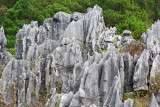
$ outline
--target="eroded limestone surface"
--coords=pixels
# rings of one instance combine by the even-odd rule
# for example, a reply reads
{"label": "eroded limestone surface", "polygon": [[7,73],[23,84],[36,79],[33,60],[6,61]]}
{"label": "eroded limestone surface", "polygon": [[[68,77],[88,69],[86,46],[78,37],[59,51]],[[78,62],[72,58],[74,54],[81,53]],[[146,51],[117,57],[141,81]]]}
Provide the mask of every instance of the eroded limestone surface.
{"label": "eroded limestone surface", "polygon": [[[116,34],[117,30],[115,27],[111,28],[105,27],[102,11],[104,11],[98,6],[96,5],[92,8],[88,8],[87,13],[84,14],[76,12],[72,15],[61,12],[56,13],[53,17],[45,20],[43,24],[39,28],[36,21],[32,21],[30,25],[24,25],[22,29],[20,29],[16,36],[17,41],[15,45],[16,51],[16,58],[10,58],[5,48],[6,40],[3,28],[0,31],[0,68],[4,67],[3,62],[6,66],[3,71],[2,77],[0,80],[0,92],[2,95],[5,103],[9,104],[14,103],[19,107],[24,107],[25,105],[38,106],[39,102],[39,94],[51,94],[51,97],[47,99],[45,106],[48,107],[54,107],[57,105],[64,107],[68,106],[73,107],[108,107],[132,107],[134,102],[131,98],[122,102],[123,93],[142,90],[148,90],[148,82],[147,78],[149,74],[149,66],[152,65],[151,74],[152,80],[155,80],[155,76],[159,71],[159,57],[160,41],[159,27],[159,21],[154,24],[151,29],[148,29],[147,34],[143,34],[143,41],[148,47],[139,55],[131,56],[130,53],[120,53],[120,46],[135,41],[132,36],[130,31],[125,30],[122,37]],[[153,94],[150,107],[157,103]],[[159,97],[157,97],[157,101],[159,102]]]}

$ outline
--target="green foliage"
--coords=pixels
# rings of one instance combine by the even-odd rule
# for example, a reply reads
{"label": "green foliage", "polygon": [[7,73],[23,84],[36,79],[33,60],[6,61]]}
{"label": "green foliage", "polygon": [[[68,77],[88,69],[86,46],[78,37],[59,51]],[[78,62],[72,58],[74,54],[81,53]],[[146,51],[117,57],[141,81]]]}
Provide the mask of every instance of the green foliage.
{"label": "green foliage", "polygon": [[25,103],[24,106],[25,107],[30,107],[30,105]]}
{"label": "green foliage", "polygon": [[150,96],[151,98],[150,94],[152,94],[147,91],[138,91],[136,92],[124,93],[123,96],[123,101],[127,100],[129,98],[134,100],[134,105],[132,106],[137,107],[148,107],[150,100]]}
{"label": "green foliage", "polygon": [[7,51],[11,53],[13,57],[17,57],[15,55],[15,48],[8,48]]}
{"label": "green foliage", "polygon": [[21,40],[21,39],[17,39],[16,42],[22,41]]}
{"label": "green foliage", "polygon": [[59,103],[61,102],[55,102],[55,107],[59,107]]}
{"label": "green foliage", "polygon": [[108,51],[105,50],[103,50],[99,53],[106,53]]}
{"label": "green foliage", "polygon": [[57,93],[61,94],[59,93],[61,93],[62,85],[63,85],[61,80],[58,80],[58,86],[56,88]]}
{"label": "green foliage", "polygon": [[118,30],[118,32],[116,33],[121,34],[123,31],[124,30],[126,29],[132,31],[132,35],[133,35],[135,39],[139,40],[142,33],[146,31],[147,27],[148,29],[150,24],[147,24],[138,18],[134,16],[130,16],[132,17],[128,17],[124,22],[125,23],[116,24],[116,26]]}
{"label": "green foliage", "polygon": [[35,90],[33,89],[31,93],[33,95],[35,95]]}
{"label": "green foliage", "polygon": [[117,44],[118,40],[116,37],[113,41],[113,43]]}
{"label": "green foliage", "polygon": [[7,84],[5,87],[5,91],[9,92],[7,91],[9,91],[9,86]]}
{"label": "green foliage", "polygon": [[7,7],[3,5],[1,5],[0,8],[0,23],[2,23],[4,19],[6,11],[7,11]]}

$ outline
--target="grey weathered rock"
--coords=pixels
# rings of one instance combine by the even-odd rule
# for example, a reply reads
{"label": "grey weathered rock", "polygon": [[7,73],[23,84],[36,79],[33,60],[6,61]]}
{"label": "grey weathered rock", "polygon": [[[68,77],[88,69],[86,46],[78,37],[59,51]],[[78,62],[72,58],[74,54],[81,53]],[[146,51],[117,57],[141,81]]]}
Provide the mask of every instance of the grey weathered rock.
{"label": "grey weathered rock", "polygon": [[0,49],[1,51],[3,47],[4,48],[6,46],[7,42],[4,32],[3,26],[2,28],[1,26],[0,33]]}
{"label": "grey weathered rock", "polygon": [[[123,86],[124,80],[123,64],[123,60],[121,56],[115,51],[108,51],[108,52],[104,54],[104,56],[100,55],[102,54],[95,53],[95,55],[93,56],[89,56],[89,58],[87,62],[85,63],[86,67],[84,71],[84,74],[81,80],[80,88],[85,89],[85,94],[84,105],[87,106],[92,102],[94,101],[96,105],[103,105],[105,101],[108,97],[109,91],[112,85],[113,81],[113,80],[118,74],[119,71],[120,73],[122,86]],[[120,93],[122,96],[123,90],[121,87]],[[101,98],[99,98],[95,96],[99,96]],[[89,88],[92,87],[94,88]],[[90,65],[87,65],[88,64]],[[91,67],[88,67],[89,66]]]}
{"label": "grey weathered rock", "polygon": [[105,104],[104,105],[104,106],[113,107],[119,107],[123,106],[123,104],[121,100],[119,91],[121,87],[120,77],[116,77],[112,86],[109,93],[109,96]]}
{"label": "grey weathered rock", "polygon": [[160,91],[159,89],[158,94],[156,100],[159,105],[160,103]]}
{"label": "grey weathered rock", "polygon": [[76,12],[71,16],[71,20],[77,21],[84,17],[85,14],[79,13],[80,12]]}
{"label": "grey weathered rock", "polygon": [[153,60],[155,56],[159,53],[160,53],[160,31],[159,33],[160,29],[160,22],[158,19],[158,21],[154,23],[150,29],[147,29],[147,33],[145,35],[145,32],[142,36],[142,39],[145,44],[147,45],[147,49],[151,50],[153,58]]}
{"label": "grey weathered rock", "polygon": [[70,105],[71,100],[73,96],[73,92],[69,92],[71,93],[65,94],[63,95],[61,99],[60,105],[58,106],[62,107],[65,107]]}
{"label": "grey weathered rock", "polygon": [[76,92],[76,95],[75,93],[71,101],[70,105],[71,107],[80,106],[84,106],[84,102],[85,94],[84,89],[83,91],[80,87],[79,89],[80,90]]}
{"label": "grey weathered rock", "polygon": [[[66,13],[60,12],[56,14],[51,18],[45,20],[42,26],[38,27],[38,23],[33,21],[28,25],[24,25],[22,29],[16,34],[17,41],[15,45],[16,49],[16,59],[10,60],[5,68],[0,81],[0,91],[6,103],[8,104],[16,102],[16,106],[22,107],[26,104],[34,105],[38,106],[39,100],[38,94],[43,93],[52,93],[52,96],[48,100],[45,106],[50,107],[54,107],[58,105],[62,107],[66,106],[75,107],[83,106],[84,107],[90,106],[97,107],[106,107],[107,105],[110,107],[133,107],[133,100],[129,99],[122,103],[123,92],[128,92],[142,90],[148,90],[147,82],[147,77],[149,73],[149,62],[150,58],[154,58],[151,74],[157,74],[159,67],[159,55],[153,51],[160,49],[157,44],[154,49],[150,49],[152,45],[148,45],[147,49],[139,56],[135,55],[133,58],[129,53],[120,54],[117,48],[121,45],[134,41],[130,31],[124,31],[122,37],[116,34],[117,30],[115,27],[110,29],[106,28],[104,22],[102,14],[103,12],[99,6],[96,5],[92,8],[88,8],[87,13],[83,14],[77,12],[72,15]],[[3,30],[1,27],[0,38],[0,45],[5,51],[5,45],[6,43]],[[147,36],[148,37],[143,38],[144,43],[148,44],[151,38]],[[150,34],[154,33],[156,39],[159,34],[155,32],[158,30],[150,30]],[[160,24],[155,24],[153,28],[155,29]]]}
{"label": "grey weathered rock", "polygon": [[108,29],[107,27],[107,30],[102,32],[99,37],[99,43],[101,47],[102,50],[106,50],[108,46],[109,43],[112,43],[116,45],[114,46],[119,46],[120,45],[121,37],[122,36],[116,35],[117,31],[118,30],[114,27],[115,28],[113,28]]}
{"label": "grey weathered rock", "polygon": [[159,107],[159,106],[157,102],[153,93],[152,94],[150,103],[148,107]]}
{"label": "grey weathered rock", "polygon": [[121,90],[121,79],[119,74],[118,77],[116,76],[113,84],[112,85],[111,90],[110,88],[109,96],[105,103],[104,102],[104,106],[102,107],[107,107],[105,106],[110,107],[132,107],[134,102],[132,99],[128,99],[123,102],[125,103],[122,103],[121,99],[120,95],[121,97],[121,93],[118,91]]}
{"label": "grey weathered rock", "polygon": [[124,83],[124,92],[126,93],[134,91],[133,90],[133,78],[132,80],[134,73],[134,66],[135,68],[134,64],[134,60],[132,56],[128,53],[126,53],[123,55],[124,65],[124,72],[125,76]]}
{"label": "grey weathered rock", "polygon": [[136,66],[135,67],[133,79],[133,85],[134,91],[143,90],[148,90],[148,85],[147,87],[148,80],[147,82],[147,77],[149,73],[149,62],[148,64],[149,56],[149,52],[148,50],[144,50],[137,62]]}
{"label": "grey weathered rock", "polygon": [[[55,14],[53,18],[47,19],[44,21],[43,26],[44,26],[48,33],[47,37],[50,39],[55,40],[56,40],[56,41],[61,39],[62,37],[63,39],[62,35],[64,32],[66,28],[67,28],[71,21],[71,15],[63,12],[59,12]],[[44,34],[43,36],[45,36]]]}
{"label": "grey weathered rock", "polygon": [[53,91],[52,95],[50,99],[48,99],[47,104],[46,102],[45,107],[55,107],[59,106],[61,99],[62,95],[61,94],[57,94],[56,91],[56,89],[53,89]]}
{"label": "grey weathered rock", "polygon": [[123,44],[132,42],[134,40],[132,36],[130,31],[124,30],[122,36],[121,42],[122,46]]}
{"label": "grey weathered rock", "polygon": [[[19,59],[26,59],[28,57],[28,53],[31,53],[29,52],[28,52],[30,48],[34,48],[32,49],[31,50],[33,51],[34,55],[33,57],[38,57],[35,52],[37,48],[36,44],[37,45],[41,46],[40,45],[46,42],[47,44],[48,42],[48,41],[52,43],[50,48],[49,46],[47,47],[51,50],[47,53],[48,55],[50,51],[53,51],[57,45],[57,44],[62,37],[61,37],[64,32],[65,28],[66,29],[70,22],[71,15],[67,14],[68,13],[58,12],[60,13],[56,13],[53,18],[47,19],[44,22],[42,27],[41,25],[38,29],[38,24],[35,20],[35,22],[32,21],[30,25],[24,25],[22,29],[20,29],[16,36],[17,41],[15,46],[16,48],[16,58]],[[54,42],[54,46],[53,44]]]}
{"label": "grey weathered rock", "polygon": [[29,67],[29,63],[28,61],[24,61],[20,60],[12,59],[7,65],[4,70],[2,76],[0,84],[0,91],[2,94],[5,102],[9,104],[11,103],[15,103],[18,106],[23,106],[26,104],[38,104],[39,100],[38,99],[38,94],[40,86],[41,79],[41,75],[39,71],[31,72]]}
{"label": "grey weathered rock", "polygon": [[133,100],[129,98],[130,99],[125,100],[124,103],[124,107],[133,107],[134,101]]}
{"label": "grey weathered rock", "polygon": [[0,71],[2,71],[8,62],[11,58],[11,54],[8,52],[7,51],[5,47],[7,43],[7,42],[4,31],[3,27],[1,27],[0,30]]}
{"label": "grey weathered rock", "polygon": [[[159,79],[160,71],[160,54],[158,54],[155,58],[153,62],[152,67],[150,73],[150,83],[151,85],[158,84],[156,78],[158,79]],[[158,77],[159,78],[157,78],[157,77]]]}

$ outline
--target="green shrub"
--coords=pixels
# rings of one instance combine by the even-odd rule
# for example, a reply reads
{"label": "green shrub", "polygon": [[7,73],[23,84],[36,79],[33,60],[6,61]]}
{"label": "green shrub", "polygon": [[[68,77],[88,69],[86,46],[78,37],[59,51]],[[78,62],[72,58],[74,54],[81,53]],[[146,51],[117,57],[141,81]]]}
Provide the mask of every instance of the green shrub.
{"label": "green shrub", "polygon": [[33,95],[35,95],[35,90],[33,89],[31,93]]}
{"label": "green shrub", "polygon": [[8,48],[7,51],[11,53],[14,58],[15,56],[15,48]]}
{"label": "green shrub", "polygon": [[106,53],[107,51],[108,50],[103,50],[99,53]]}
{"label": "green shrub", "polygon": [[5,91],[9,92],[7,91],[9,91],[9,86],[7,84],[5,87]]}

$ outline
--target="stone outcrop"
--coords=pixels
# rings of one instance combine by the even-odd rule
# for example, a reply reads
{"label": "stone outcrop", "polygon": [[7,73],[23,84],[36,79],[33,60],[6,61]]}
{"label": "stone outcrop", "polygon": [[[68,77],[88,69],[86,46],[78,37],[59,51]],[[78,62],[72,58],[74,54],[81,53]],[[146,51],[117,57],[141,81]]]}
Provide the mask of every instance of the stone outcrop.
{"label": "stone outcrop", "polygon": [[160,78],[159,75],[160,77],[160,54],[157,54],[157,55],[153,61],[152,67],[150,73],[150,84],[152,85],[157,84],[158,85],[157,81],[158,82],[160,82],[160,81],[157,80]]}
{"label": "stone outcrop", "polygon": [[121,44],[123,45],[123,44],[132,42],[134,40],[132,36],[130,31],[126,30],[124,30],[122,36]]}
{"label": "stone outcrop", "polygon": [[158,94],[156,100],[159,105],[160,103],[160,91],[159,89]]}
{"label": "stone outcrop", "polygon": [[148,88],[147,83],[148,83],[147,79],[149,72],[149,62],[148,64],[149,56],[149,52],[148,50],[144,50],[137,62],[136,66],[135,67],[133,79],[133,85],[134,91],[143,90],[148,90]]}
{"label": "stone outcrop", "polygon": [[150,107],[159,107],[159,106],[154,95],[155,94],[152,94],[151,99],[149,106]]}
{"label": "stone outcrop", "polygon": [[144,33],[142,34],[142,38],[143,44],[144,42],[147,46],[147,49],[151,51],[151,58],[150,56],[151,63],[155,57],[159,52],[160,54],[160,31],[159,33],[160,29],[160,21],[159,20],[153,24],[151,28],[147,29],[147,33],[146,34]]}
{"label": "stone outcrop", "polygon": [[[111,28],[106,28],[104,22],[102,13],[104,11],[98,6],[96,5],[92,8],[88,8],[87,13],[84,14],[76,12],[72,15],[61,12],[56,13],[53,18],[46,19],[42,25],[38,27],[38,23],[36,21],[32,21],[30,25],[24,25],[22,29],[20,29],[16,36],[17,41],[15,45],[16,51],[16,58],[10,58],[5,48],[6,40],[3,28],[0,31],[0,54],[0,68],[6,66],[3,71],[2,77],[0,80],[0,91],[6,104],[10,104],[12,103],[19,107],[22,107],[26,105],[37,106],[39,105],[39,94],[52,94],[50,98],[47,98],[45,106],[48,107],[54,107],[58,106],[63,107],[69,106],[70,107],[80,107],[78,106],[86,107],[90,106],[91,107],[132,107],[134,102],[131,98],[122,102],[123,93],[125,93],[142,90],[148,90],[148,82],[147,78],[149,73],[154,81],[158,72],[159,73],[159,40],[159,34],[156,29],[159,25],[159,21],[152,26],[153,29],[148,30],[147,34],[143,34],[143,42],[147,45],[147,49],[143,50],[138,57],[138,55],[131,56],[130,53],[120,53],[119,47],[124,44],[128,44],[135,40],[133,38],[130,31],[124,30],[122,37],[116,34],[117,30],[115,27]],[[150,105],[156,104],[155,98],[152,94],[152,99]],[[156,42],[152,41],[151,35],[156,40]],[[151,73],[149,70],[150,64],[152,66]],[[157,97],[157,102],[159,101],[159,97]]]}
{"label": "stone outcrop", "polygon": [[11,58],[11,54],[8,52],[7,52],[6,48],[7,42],[4,31],[3,27],[1,27],[0,30],[0,71],[2,71],[8,62]]}
{"label": "stone outcrop", "polygon": [[[14,103],[18,105],[19,106],[24,106],[25,104],[29,104],[33,103],[34,104],[38,104],[38,93],[40,88],[41,78],[41,74],[39,70],[34,70],[36,71],[32,72],[31,73],[29,65],[29,61],[17,60],[13,58],[8,63],[3,72],[2,77],[0,80],[0,87],[1,91],[3,94],[4,101],[9,104],[12,103]],[[37,69],[41,66],[40,65],[38,62],[35,66],[37,66]]]}
{"label": "stone outcrop", "polygon": [[124,82],[124,92],[126,93],[134,91],[133,90],[133,78],[132,80],[134,73],[134,68],[135,64],[134,66],[134,60],[132,56],[128,53],[126,53],[123,55],[124,65],[124,72],[125,76],[123,77],[125,77]]}

